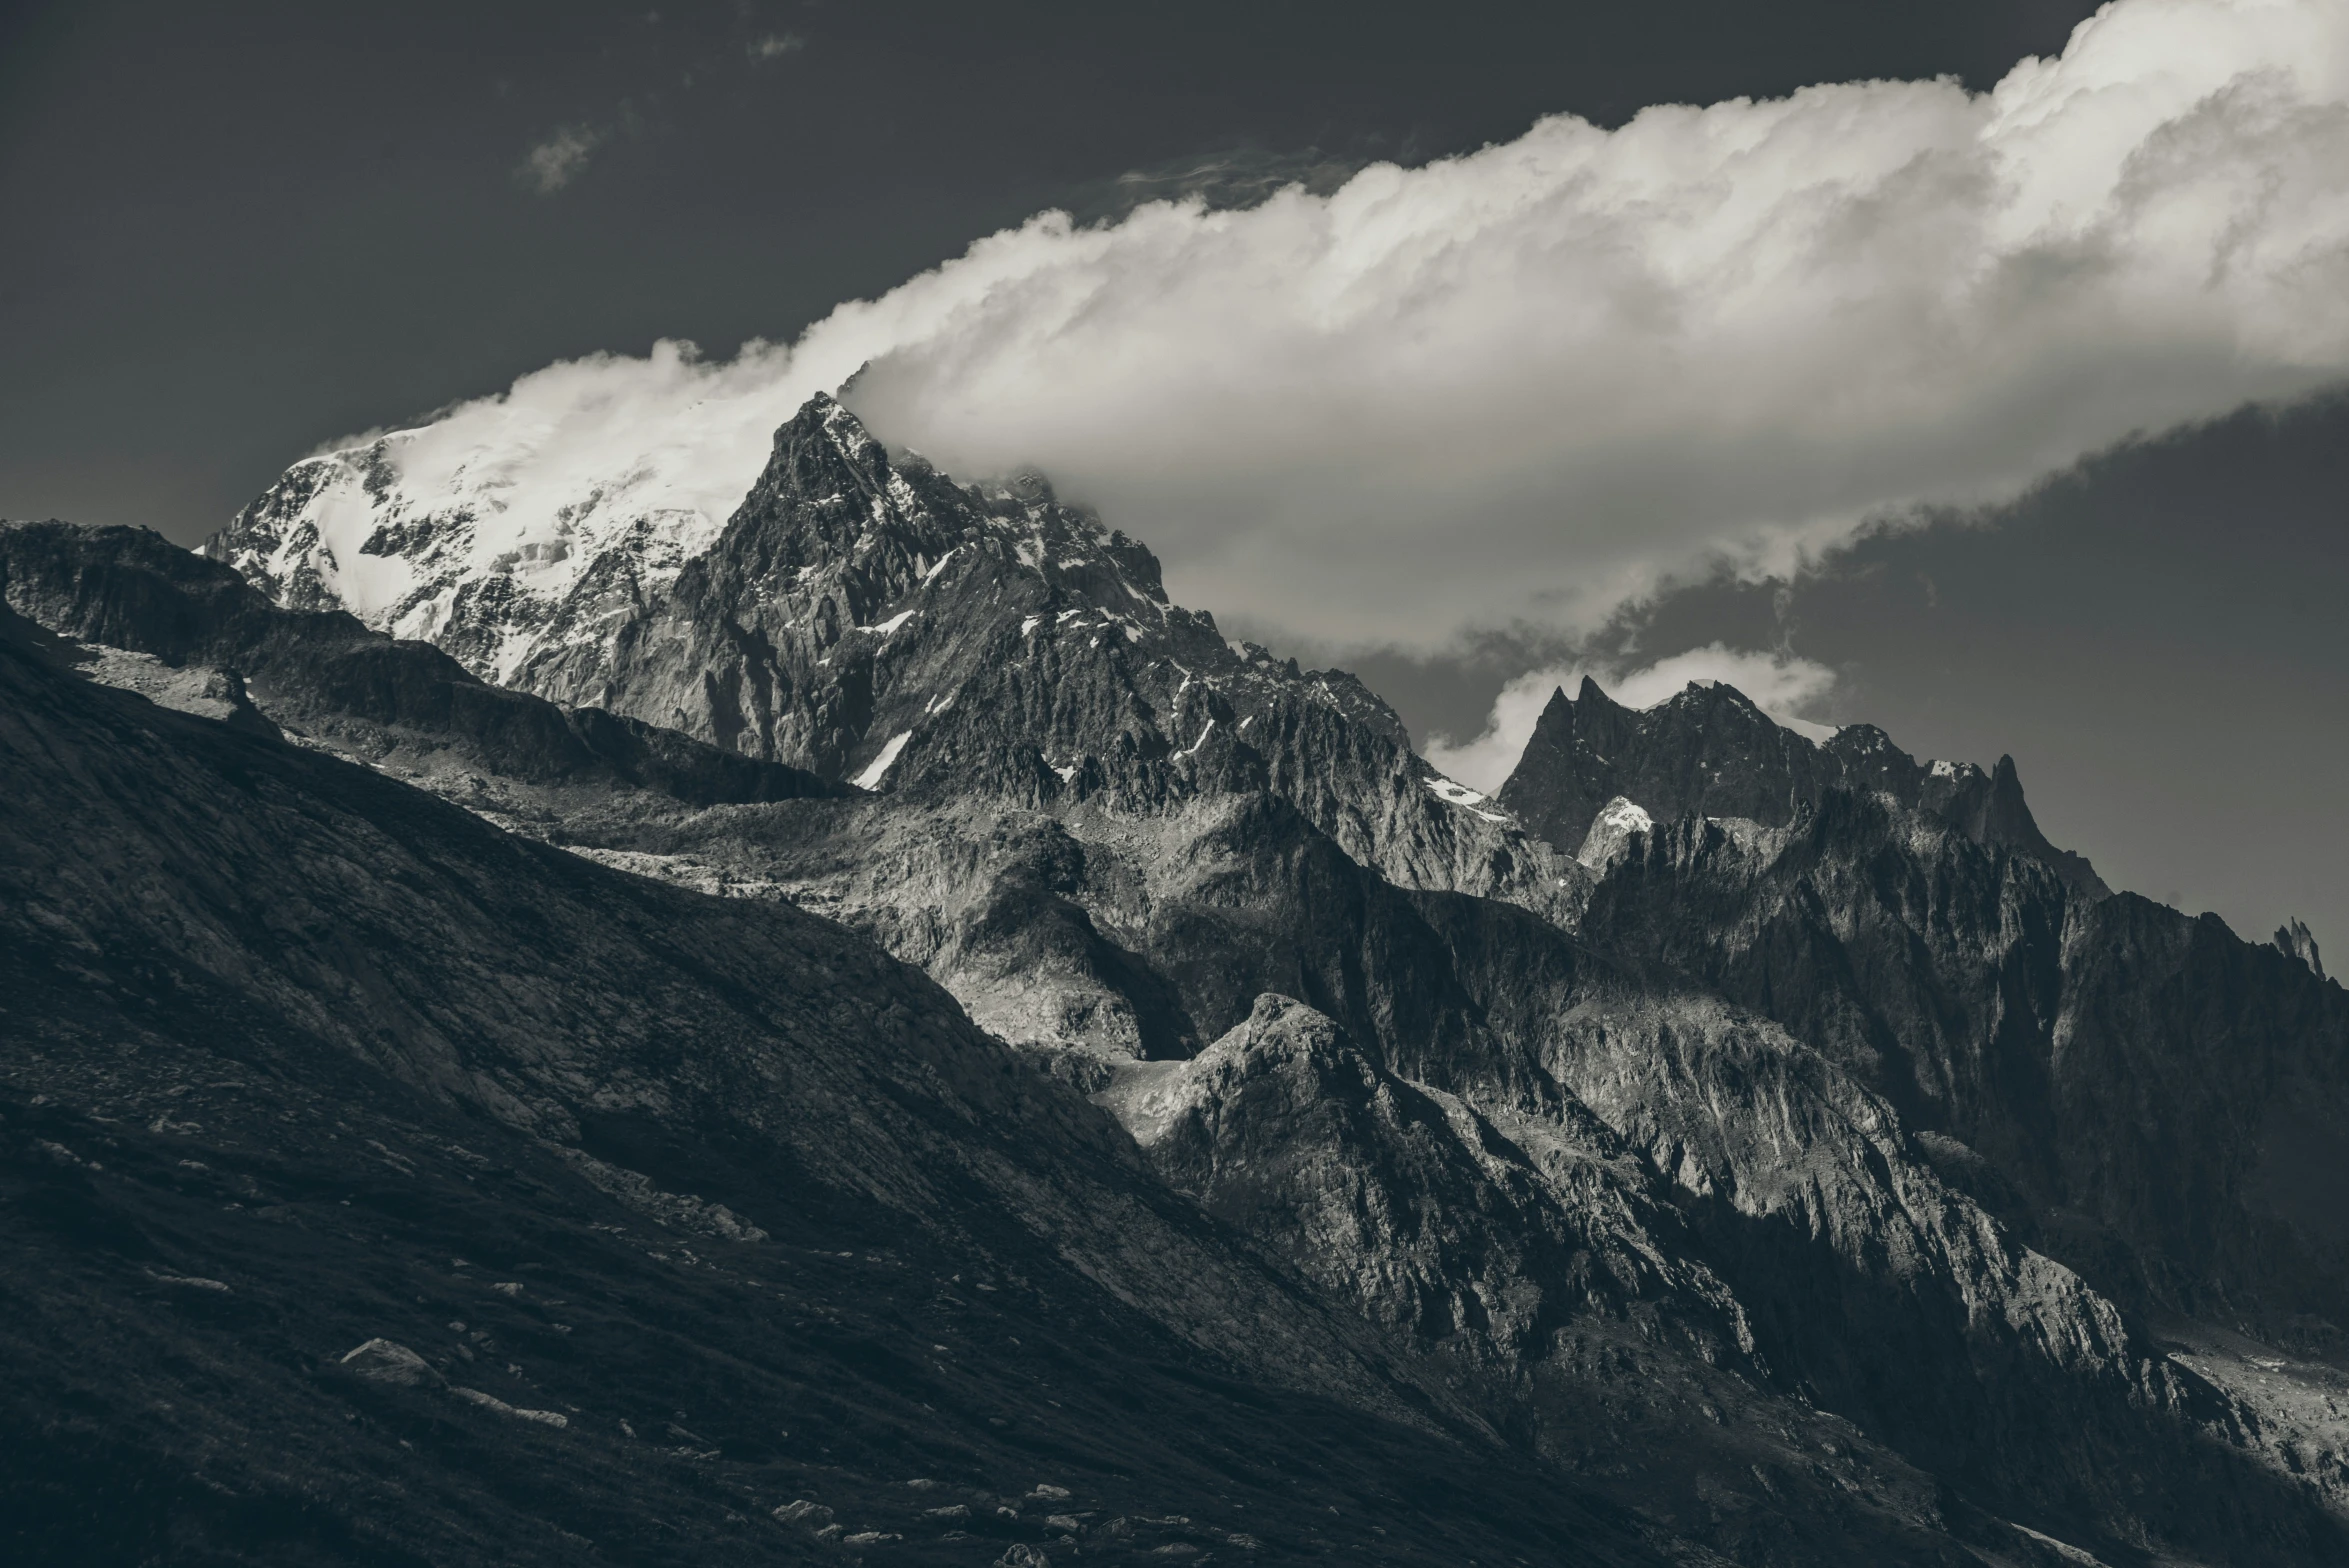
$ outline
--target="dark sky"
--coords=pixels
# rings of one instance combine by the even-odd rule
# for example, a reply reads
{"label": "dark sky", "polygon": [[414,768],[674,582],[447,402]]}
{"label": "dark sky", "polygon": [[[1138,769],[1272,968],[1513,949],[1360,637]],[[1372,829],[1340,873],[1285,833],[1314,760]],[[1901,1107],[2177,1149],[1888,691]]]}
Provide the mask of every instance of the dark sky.
{"label": "dark sky", "polygon": [[[2024,54],[2054,52],[2091,7],[2076,0],[1840,0],[1418,5],[1186,4],[405,4],[393,7],[84,0],[0,9],[0,515],[146,524],[193,542],[318,442],[488,392],[553,359],[683,335],[721,356],[749,336],[787,339],[842,299],[873,295],[1043,207],[1097,216],[1203,169],[1277,174],[1438,156],[1517,136],[1539,115],[1567,109],[1612,124],[1649,103],[1782,93],[1815,81],[1950,74],[1985,87]],[[2101,462],[1983,525],[1869,542],[1793,592],[1711,589],[1669,599],[1640,631],[1650,655],[1713,640],[1789,646],[1842,672],[1836,716],[1879,721],[1913,751],[1986,760],[2014,751],[2049,832],[2141,891],[2219,910],[2249,935],[2299,912],[2349,958],[2349,842],[2337,806],[2349,761],[2343,471],[2349,416],[2339,404],[2279,422],[2238,421]],[[1374,661],[1367,671],[1418,727],[1470,732],[1519,649],[1483,661]],[[568,127],[591,149],[560,190],[536,190],[525,156]]]}

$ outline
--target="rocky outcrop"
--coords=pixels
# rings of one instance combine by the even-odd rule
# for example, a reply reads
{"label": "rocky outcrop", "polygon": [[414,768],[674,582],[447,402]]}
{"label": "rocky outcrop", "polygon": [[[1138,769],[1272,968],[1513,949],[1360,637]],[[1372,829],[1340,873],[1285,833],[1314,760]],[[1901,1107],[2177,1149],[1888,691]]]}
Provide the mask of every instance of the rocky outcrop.
{"label": "rocky outcrop", "polygon": [[2296,916],[2277,930],[2272,943],[2281,951],[2305,964],[2320,980],[2326,977],[2316,942],[2308,927]]}
{"label": "rocky outcrop", "polygon": [[[1564,1466],[1613,1476],[1618,1492],[1715,1549],[1746,1557],[1935,1561],[1946,1526],[1923,1475],[1846,1422],[1812,1408],[1773,1380],[1732,1291],[1703,1264],[1682,1212],[1655,1192],[1651,1172],[1601,1122],[1570,1101],[1496,1120],[1456,1096],[1387,1072],[1325,1016],[1289,998],[1265,995],[1224,1038],[1188,1061],[1123,1066],[1097,1098],[1112,1108],[1169,1183],[1268,1245],[1319,1287],[1444,1360],[1462,1386],[1478,1391],[1495,1421]],[[1821,1452],[1835,1457],[1835,1478],[1813,1464]]]}

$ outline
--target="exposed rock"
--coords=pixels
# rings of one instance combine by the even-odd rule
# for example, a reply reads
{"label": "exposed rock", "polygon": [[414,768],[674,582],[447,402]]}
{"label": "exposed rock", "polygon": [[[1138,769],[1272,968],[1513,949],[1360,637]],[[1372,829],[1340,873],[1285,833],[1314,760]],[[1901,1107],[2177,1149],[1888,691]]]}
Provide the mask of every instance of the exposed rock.
{"label": "exposed rock", "polygon": [[1633,837],[1653,832],[1654,824],[1646,810],[1628,798],[1618,795],[1601,808],[1575,853],[1576,860],[1586,868],[1602,872],[1629,851]]}
{"label": "exposed rock", "polygon": [[[184,1275],[148,1270],[147,1277],[159,1283],[171,1286],[221,1294],[233,1294],[232,1287],[221,1281],[205,1277]],[[95,1169],[101,1168],[93,1164],[88,1168]]]}
{"label": "exposed rock", "polygon": [[2278,929],[2273,940],[2279,950],[2303,962],[2320,980],[2326,977],[2315,940],[2306,924],[2295,917]]}
{"label": "exposed rock", "polygon": [[407,1347],[379,1336],[369,1340],[344,1355],[339,1363],[358,1376],[374,1381],[406,1386],[438,1386],[446,1380],[419,1355]]}
{"label": "exposed rock", "polygon": [[483,1391],[463,1386],[451,1386],[449,1392],[463,1401],[504,1417],[536,1423],[560,1429],[569,1427],[569,1417],[559,1412],[515,1407]]}

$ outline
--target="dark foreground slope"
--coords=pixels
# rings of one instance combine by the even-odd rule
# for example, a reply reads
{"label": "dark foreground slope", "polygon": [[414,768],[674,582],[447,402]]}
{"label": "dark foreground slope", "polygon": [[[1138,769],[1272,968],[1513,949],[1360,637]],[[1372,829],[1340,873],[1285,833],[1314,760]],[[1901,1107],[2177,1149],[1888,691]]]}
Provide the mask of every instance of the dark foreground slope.
{"label": "dark foreground slope", "polygon": [[1656,1561],[1628,1526],[1480,1438],[1382,1366],[1373,1340],[1304,1302],[1151,1180],[1107,1116],[1020,1067],[925,980],[835,927],[770,903],[710,900],[630,879],[506,835],[390,779],[79,681],[43,662],[13,620],[0,640],[0,835],[0,1538],[12,1562],[789,1562],[845,1549],[913,1561],[988,1563],[1021,1540],[1053,1553],[1414,1562]]}

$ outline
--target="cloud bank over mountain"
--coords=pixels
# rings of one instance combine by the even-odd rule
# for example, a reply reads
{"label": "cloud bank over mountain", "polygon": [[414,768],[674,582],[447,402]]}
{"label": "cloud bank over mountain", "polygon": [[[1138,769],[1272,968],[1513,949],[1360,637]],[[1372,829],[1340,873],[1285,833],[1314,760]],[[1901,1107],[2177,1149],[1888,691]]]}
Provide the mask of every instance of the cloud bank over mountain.
{"label": "cloud bank over mountain", "polygon": [[2333,0],[2118,0],[2079,29],[2060,58],[2024,61],[1986,95],[1943,81],[1814,86],[1783,100],[1649,109],[1616,130],[1555,116],[1512,142],[1414,169],[1375,164],[1325,196],[1292,188],[1244,211],[1159,202],[1099,228],[1047,212],[874,300],[844,304],[789,345],[752,344],[728,364],[701,363],[682,347],[558,364],[444,415],[401,449],[402,473],[498,471],[501,505],[552,512],[583,493],[725,515],[759,469],[770,430],[807,395],[859,375],[848,400],[885,436],[966,475],[1035,465],[1163,553],[1176,597],[1326,644],[1439,649],[1473,629],[1521,627],[1572,638],[1676,576],[1717,566],[1778,572],[1876,518],[1922,503],[1983,503],[2124,436],[2308,391],[2349,375],[2349,10]]}

